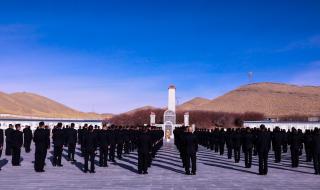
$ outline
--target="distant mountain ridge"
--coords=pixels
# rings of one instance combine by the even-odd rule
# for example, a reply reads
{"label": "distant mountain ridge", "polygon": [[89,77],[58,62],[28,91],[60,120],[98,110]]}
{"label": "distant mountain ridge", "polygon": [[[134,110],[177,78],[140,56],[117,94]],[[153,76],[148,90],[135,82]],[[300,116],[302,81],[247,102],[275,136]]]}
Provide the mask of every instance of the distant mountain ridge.
{"label": "distant mountain ridge", "polygon": [[198,101],[192,100],[180,105],[180,108],[188,108],[190,104],[192,105],[191,110],[198,110],[236,113],[255,112],[263,113],[266,117],[275,117],[291,115],[297,115],[320,116],[320,86],[300,86],[287,84],[263,82],[265,83],[255,83],[242,86],[210,101],[205,103],[201,102],[197,104]]}
{"label": "distant mountain ridge", "polygon": [[[236,113],[255,112],[263,113],[267,117],[275,117],[295,115],[320,116],[320,86],[300,86],[287,84],[263,82],[265,83],[255,83],[242,86],[223,95],[212,100],[199,97],[194,98],[178,106],[177,107],[177,111],[191,111],[195,110]],[[110,119],[114,114],[107,114],[87,113],[78,111],[48,98],[32,93],[17,93],[9,94],[0,92],[0,113],[5,114],[9,114],[39,117],[68,118],[104,119]],[[124,113],[127,114],[132,114],[138,111],[145,110],[164,109],[166,108],[158,108],[151,106],[144,106]]]}
{"label": "distant mountain ridge", "polygon": [[203,98],[199,97],[195,97],[197,98],[194,98],[178,106],[177,107],[178,112],[180,110],[194,110],[198,108],[199,106],[207,104],[210,102],[210,99]]}
{"label": "distant mountain ridge", "polygon": [[45,97],[33,93],[29,93],[23,92],[9,94],[0,92],[0,113],[6,114],[10,114],[28,116],[41,117],[64,118],[72,118],[95,119],[103,119],[108,118],[112,116],[111,114],[107,114],[87,113],[78,111],[74,109],[68,107],[62,104]]}

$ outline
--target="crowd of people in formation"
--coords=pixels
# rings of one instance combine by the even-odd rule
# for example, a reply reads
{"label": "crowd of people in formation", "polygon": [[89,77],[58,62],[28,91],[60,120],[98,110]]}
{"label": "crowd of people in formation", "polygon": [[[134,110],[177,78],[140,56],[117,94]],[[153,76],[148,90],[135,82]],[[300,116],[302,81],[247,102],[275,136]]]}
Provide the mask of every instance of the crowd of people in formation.
{"label": "crowd of people in formation", "polygon": [[115,163],[117,159],[122,159],[122,154],[129,154],[134,151],[138,151],[138,174],[148,174],[148,169],[151,165],[153,158],[155,158],[157,151],[162,147],[164,134],[161,128],[147,126],[143,127],[137,126],[138,127],[104,126],[100,129],[100,126],[85,125],[76,130],[73,123],[69,126],[63,127],[62,123],[58,123],[52,130],[41,121],[34,134],[28,125],[21,132],[21,125],[16,123],[15,128],[12,124],[4,131],[0,128],[0,158],[4,144],[4,138],[6,143],[5,150],[5,154],[12,157],[12,166],[20,166],[20,162],[21,148],[24,147],[26,153],[30,153],[32,140],[35,145],[34,171],[39,172],[44,172],[45,162],[47,156],[47,152],[53,144],[53,156],[52,163],[54,167],[63,167],[62,160],[63,147],[67,147],[67,160],[71,162],[75,162],[75,155],[77,143],[80,147],[81,155],[84,159],[84,163],[83,172],[95,173],[95,166],[94,161],[98,152],[99,158],[99,167],[108,167],[108,160]]}
{"label": "crowd of people in formation", "polygon": [[[79,145],[84,162],[83,172],[95,173],[95,166],[94,161],[98,153],[99,167],[108,167],[108,161],[116,162],[116,159],[122,159],[122,154],[129,154],[137,149],[138,157],[138,170],[139,174],[147,174],[152,161],[155,157],[158,150],[162,147],[164,134],[161,128],[151,127],[137,127],[103,126],[100,130],[100,126],[92,126],[85,125],[76,130],[74,124],[67,126],[63,126],[59,122],[52,130],[41,121],[34,134],[28,125],[21,132],[21,125],[16,123],[15,128],[12,124],[4,131],[0,128],[0,158],[5,144],[5,154],[12,157],[12,166],[20,166],[20,162],[21,148],[24,147],[26,153],[30,153],[32,140],[35,145],[35,151],[34,170],[37,172],[44,172],[45,162],[47,156],[47,152],[53,143],[53,155],[52,164],[56,167],[63,167],[62,162],[62,156],[63,148],[67,146],[67,160],[71,162],[75,162],[75,155],[77,143]],[[174,130],[174,142],[179,152],[186,175],[196,175],[196,158],[199,144],[224,156],[226,148],[228,160],[233,158],[236,163],[240,163],[240,156],[242,152],[244,153],[245,167],[250,168],[252,164],[252,156],[258,156],[259,164],[259,175],[266,175],[268,172],[268,157],[270,150],[274,150],[274,162],[281,163],[282,153],[286,153],[290,148],[292,167],[294,168],[298,167],[300,158],[304,150],[306,157],[306,162],[313,162],[316,176],[320,174],[320,130],[317,128],[303,132],[294,128],[290,130],[282,130],[278,127],[271,131],[261,124],[260,128],[217,129],[212,130],[204,129],[198,129],[193,132],[191,127],[179,127]]]}
{"label": "crowd of people in formation", "polygon": [[[303,132],[299,129],[292,128],[291,130],[281,130],[277,126],[272,132],[263,125],[258,128],[240,128],[234,129],[228,128],[227,130],[215,128],[214,130],[200,129],[194,132],[197,137],[199,144],[222,155],[224,155],[226,149],[228,159],[232,159],[232,155],[236,163],[240,163],[241,148],[244,155],[246,168],[250,168],[252,164],[252,155],[258,156],[259,164],[259,175],[267,175],[268,171],[268,157],[270,150],[274,150],[274,163],[281,163],[282,153],[287,153],[289,146],[290,148],[292,168],[295,168],[299,166],[300,157],[305,151],[306,158],[306,162],[313,162],[316,175],[320,175],[320,130],[317,128]],[[183,146],[185,145],[187,140],[181,140],[179,139],[180,152],[182,152],[181,157],[184,158],[186,154]]]}
{"label": "crowd of people in formation", "polygon": [[16,131],[11,123],[8,128],[4,131],[2,130],[4,129],[0,129],[0,158],[1,158],[4,145],[4,138],[5,140],[6,146],[5,151],[5,155],[10,156],[12,156],[12,165],[15,166],[20,166],[20,161],[21,149],[22,145],[24,147],[26,152],[29,153],[31,150],[30,145],[31,147],[32,137],[32,131],[29,126],[26,126],[21,132],[21,127],[20,123],[15,125]]}

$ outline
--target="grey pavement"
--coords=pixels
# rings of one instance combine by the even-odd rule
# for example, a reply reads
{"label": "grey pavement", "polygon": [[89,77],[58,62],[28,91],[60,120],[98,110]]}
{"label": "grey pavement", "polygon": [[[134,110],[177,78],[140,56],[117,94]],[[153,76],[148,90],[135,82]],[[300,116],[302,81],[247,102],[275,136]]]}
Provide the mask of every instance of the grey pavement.
{"label": "grey pavement", "polygon": [[63,152],[64,157],[62,163],[64,167],[53,167],[50,160],[52,149],[48,152],[45,169],[46,173],[36,173],[33,169],[34,152],[26,154],[22,148],[22,160],[20,168],[11,166],[11,157],[3,155],[0,160],[0,164],[3,168],[0,172],[0,189],[22,189],[26,190],[33,189],[122,189],[226,189],[320,189],[320,176],[313,175],[314,170],[312,164],[304,162],[305,156],[301,157],[301,163],[299,168],[291,168],[290,155],[283,155],[283,162],[279,164],[274,163],[273,154],[270,154],[269,165],[269,172],[267,176],[258,176],[257,157],[253,157],[253,167],[249,169],[244,167],[243,154],[240,163],[235,164],[233,160],[228,160],[226,155],[222,156],[214,152],[203,147],[199,148],[197,164],[197,176],[186,176],[182,167],[178,152],[172,143],[166,143],[159,152],[150,169],[148,175],[141,175],[137,174],[137,153],[132,153],[116,163],[109,163],[109,167],[103,168],[96,166],[96,174],[82,173],[83,162],[83,158],[79,156],[80,152],[77,147],[76,164],[66,161],[66,151]]}

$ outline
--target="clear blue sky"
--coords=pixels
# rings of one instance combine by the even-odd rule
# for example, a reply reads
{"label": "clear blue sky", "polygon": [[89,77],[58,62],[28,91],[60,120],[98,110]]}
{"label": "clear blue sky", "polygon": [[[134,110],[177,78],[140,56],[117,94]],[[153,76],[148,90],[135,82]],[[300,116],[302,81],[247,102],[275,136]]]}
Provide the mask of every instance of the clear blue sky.
{"label": "clear blue sky", "polygon": [[281,82],[302,85],[320,85],[320,0],[277,0],[271,1],[253,0],[243,1],[239,0],[227,1],[204,0],[184,1],[165,0],[127,1],[95,1],[91,0],[83,1],[60,0],[50,1],[27,1],[1,0],[0,5],[0,91],[10,93],[20,91],[35,92],[63,103],[69,106],[83,111],[110,112],[117,113],[145,105],[166,106],[167,88],[169,84],[175,84],[180,103],[197,96],[213,98],[248,82],[248,72],[253,72],[253,82]]}

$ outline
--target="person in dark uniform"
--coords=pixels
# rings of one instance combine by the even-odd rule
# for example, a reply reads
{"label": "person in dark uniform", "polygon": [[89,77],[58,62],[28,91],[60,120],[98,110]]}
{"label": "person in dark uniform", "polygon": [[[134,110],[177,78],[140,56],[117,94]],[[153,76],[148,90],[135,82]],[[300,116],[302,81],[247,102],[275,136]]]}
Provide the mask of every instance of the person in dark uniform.
{"label": "person in dark uniform", "polygon": [[299,143],[299,156],[301,156],[303,151],[303,141],[304,137],[303,133],[301,129],[298,129]]}
{"label": "person in dark uniform", "polygon": [[27,154],[28,153],[31,151],[31,148],[30,148],[33,136],[32,135],[32,129],[31,131],[30,126],[26,126],[23,130],[24,140],[24,145],[23,145]]}
{"label": "person in dark uniform", "polygon": [[247,168],[251,168],[252,162],[252,153],[253,149],[254,135],[252,133],[250,128],[248,127],[247,127],[243,137],[243,146],[242,144],[244,155],[245,153],[245,167]]}
{"label": "person in dark uniform", "polygon": [[77,131],[78,138],[78,142],[76,142],[80,145],[81,145],[82,137],[82,131],[83,131],[81,126],[80,125]]}
{"label": "person in dark uniform", "polygon": [[100,131],[98,135],[99,143],[99,151],[100,155],[99,160],[100,167],[106,167],[108,166],[107,162],[108,156],[109,136],[109,131],[107,130],[107,126],[103,126],[102,130]]}
{"label": "person in dark uniform", "polygon": [[68,147],[68,137],[69,125],[66,125],[66,126],[62,128],[64,135],[64,146],[67,147]]}
{"label": "person in dark uniform", "polygon": [[118,159],[122,159],[122,155],[124,142],[124,135],[123,137],[124,131],[120,128],[116,130],[117,147],[117,157]]}
{"label": "person in dark uniform", "polygon": [[275,163],[280,163],[281,161],[281,145],[283,144],[282,141],[283,140],[281,132],[279,127],[276,127],[272,133],[272,145],[275,156]]}
{"label": "person in dark uniform", "polygon": [[[45,159],[47,157],[47,153],[50,148],[51,144],[50,141],[51,131],[49,127],[50,126],[45,125],[45,130],[47,137],[46,136],[47,142],[47,149],[45,151]],[[46,165],[46,161],[44,164]]]}
{"label": "person in dark uniform", "polygon": [[62,167],[61,161],[63,149],[64,141],[64,133],[62,129],[62,123],[58,123],[56,127],[52,130],[52,137],[54,148],[53,166],[57,166]]}
{"label": "person in dark uniform", "polygon": [[125,130],[123,130],[124,144],[124,154],[129,154],[130,152],[130,139],[129,128],[125,128]]}
{"label": "person in dark uniform", "polygon": [[[0,157],[1,159],[4,142],[4,134],[3,129],[0,129]],[[1,167],[0,169],[1,171]]]}
{"label": "person in dark uniform", "polygon": [[232,134],[233,136],[232,132],[233,133],[231,128],[228,128],[226,134],[226,143],[227,149],[228,159],[231,159],[232,157],[232,143],[233,145],[232,140]]}
{"label": "person in dark uniform", "polygon": [[[186,135],[187,131],[187,128],[183,127],[182,127],[179,134],[180,135],[179,139],[180,138],[179,142],[180,146],[180,157],[182,161],[182,164],[185,169],[186,165],[186,147],[184,143],[184,139]],[[213,139],[213,136],[210,137]]]}
{"label": "person in dark uniform", "polygon": [[[196,175],[196,154],[198,150],[198,144],[196,136],[192,133],[192,128],[190,127],[188,127],[184,138],[183,137],[183,142],[185,149],[186,154],[185,169],[185,174],[188,175],[193,174],[191,175]],[[192,164],[191,170],[191,174],[190,171],[190,160]]]}
{"label": "person in dark uniform", "polygon": [[67,137],[68,153],[68,161],[75,161],[74,157],[75,153],[75,151],[77,140],[77,131],[74,129],[75,125],[74,123],[71,123],[71,125],[67,132],[68,137]]}
{"label": "person in dark uniform", "polygon": [[313,158],[312,153],[312,135],[310,130],[306,130],[305,132],[303,141],[305,146],[306,160],[306,162],[311,162],[312,160],[312,156]]}
{"label": "person in dark uniform", "polygon": [[240,159],[240,155],[241,143],[241,138],[240,129],[236,129],[236,130],[233,135],[233,143],[234,155],[235,163],[239,163]]}
{"label": "person in dark uniform", "polygon": [[258,155],[257,148],[257,136],[258,130],[255,126],[252,132],[254,136],[253,152],[253,156],[257,156]]}
{"label": "person in dark uniform", "polygon": [[44,167],[47,149],[50,144],[48,146],[48,142],[51,141],[47,139],[48,137],[47,132],[44,125],[44,122],[40,122],[39,125],[39,126],[35,131],[33,140],[35,144],[35,155],[34,168],[36,172],[44,172]]}
{"label": "person in dark uniform", "polygon": [[214,144],[215,146],[215,134],[214,129],[211,129],[208,134],[208,139],[209,137],[208,142],[209,145],[208,148],[210,148],[210,150],[214,150],[215,148]]}
{"label": "person in dark uniform", "polygon": [[11,135],[12,157],[12,165],[15,166],[20,166],[21,148],[23,144],[23,133],[19,130],[21,130],[21,128],[20,124],[16,124],[15,126],[16,130],[13,131]]}
{"label": "person in dark uniform", "polygon": [[0,157],[1,159],[4,142],[4,134],[3,129],[0,129]]}
{"label": "person in dark uniform", "polygon": [[312,138],[312,143],[313,147],[312,148],[313,158],[315,173],[316,175],[320,175],[320,130],[317,128],[315,128],[314,131],[313,140]]}
{"label": "person in dark uniform", "polygon": [[13,132],[14,131],[13,126],[12,124],[9,124],[9,126],[5,131],[6,142],[6,146],[5,155],[10,156],[12,153],[11,139],[11,135]]}
{"label": "person in dark uniform", "polygon": [[220,135],[218,127],[217,129],[216,127],[213,133],[214,139],[214,150],[215,152],[219,152],[219,145]]}
{"label": "person in dark uniform", "polygon": [[114,125],[113,127],[112,125],[111,130],[109,130],[108,137],[110,145],[109,160],[113,162],[115,162],[115,157],[116,141],[117,141],[116,138],[117,138],[115,128],[114,130]]}
{"label": "person in dark uniform", "polygon": [[224,155],[224,150],[226,139],[225,132],[224,128],[221,128],[219,134],[219,147],[220,155]]}
{"label": "person in dark uniform", "polygon": [[82,143],[83,143],[83,136],[85,136],[85,135],[88,131],[88,124],[85,124],[82,129],[81,132],[81,138],[80,136],[81,139],[80,144],[81,148],[80,146],[81,154],[82,158],[84,155],[84,147]]}
{"label": "person in dark uniform", "polygon": [[142,132],[139,136],[137,140],[138,154],[138,173],[141,174],[148,174],[147,169],[148,171],[149,159],[152,149],[152,141],[150,136],[147,132],[147,130],[145,127]]}
{"label": "person in dark uniform", "polygon": [[287,153],[287,148],[288,150],[287,146],[288,148],[288,133],[284,128],[282,131],[282,149],[283,153]]}
{"label": "person in dark uniform", "polygon": [[260,131],[258,132],[257,133],[257,140],[256,138],[258,156],[259,162],[259,175],[267,175],[268,171],[268,156],[271,144],[271,140],[270,133],[266,130],[265,125],[262,124],[260,127]]}
{"label": "person in dark uniform", "polygon": [[83,137],[84,156],[84,172],[87,173],[88,171],[88,164],[90,159],[90,173],[95,173],[95,168],[94,164],[95,156],[96,153],[95,153],[97,146],[97,140],[96,133],[93,132],[93,127],[91,124],[88,129],[88,132],[85,133]]}
{"label": "person in dark uniform", "polygon": [[300,144],[300,140],[301,140],[300,136],[295,128],[292,128],[292,131],[289,137],[289,142],[291,154],[292,166],[294,168],[298,167],[299,163],[299,158]]}

